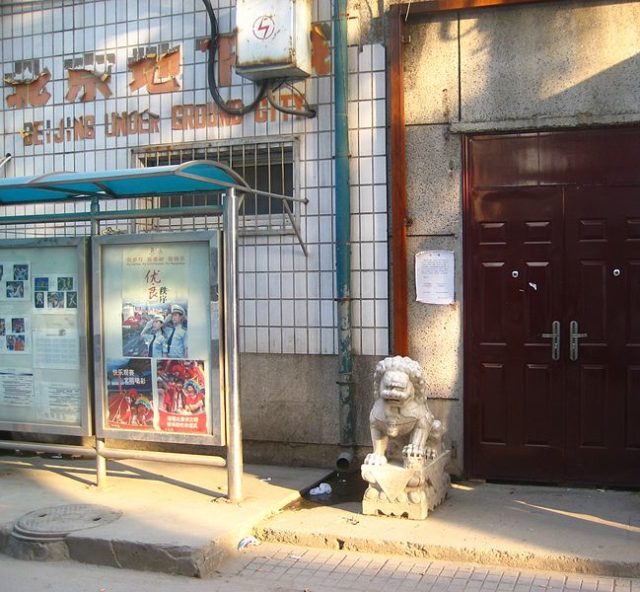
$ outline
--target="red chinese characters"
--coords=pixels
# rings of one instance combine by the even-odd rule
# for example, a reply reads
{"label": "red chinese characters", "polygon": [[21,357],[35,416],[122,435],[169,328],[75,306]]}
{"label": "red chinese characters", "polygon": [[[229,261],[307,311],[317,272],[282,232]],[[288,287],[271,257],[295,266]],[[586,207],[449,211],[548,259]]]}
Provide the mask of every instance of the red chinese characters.
{"label": "red chinese characters", "polygon": [[29,106],[35,107],[44,106],[51,99],[51,94],[44,88],[51,78],[51,74],[48,70],[44,70],[34,79],[30,81],[19,81],[5,77],[4,82],[15,88],[15,93],[6,98],[7,106],[17,108],[23,108]]}
{"label": "red chinese characters", "polygon": [[176,91],[181,87],[176,79],[180,72],[180,65],[181,61],[180,48],[176,48],[160,56],[150,54],[135,62],[130,63],[128,67],[132,73],[133,79],[129,86],[130,90],[135,91],[147,86],[147,91],[151,94]]}
{"label": "red chinese characters", "polygon": [[68,75],[69,89],[65,98],[69,101],[75,101],[80,90],[84,88],[84,93],[80,99],[83,102],[91,101],[95,100],[98,91],[106,98],[110,97],[112,93],[108,84],[111,75],[107,74],[100,76],[93,72],[85,69],[77,70],[68,69]]}

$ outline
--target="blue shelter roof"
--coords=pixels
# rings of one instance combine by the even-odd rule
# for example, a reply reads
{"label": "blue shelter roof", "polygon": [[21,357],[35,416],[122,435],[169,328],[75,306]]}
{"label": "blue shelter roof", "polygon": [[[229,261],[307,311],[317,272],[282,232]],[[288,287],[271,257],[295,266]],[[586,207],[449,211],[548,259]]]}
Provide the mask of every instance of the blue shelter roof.
{"label": "blue shelter roof", "polygon": [[251,191],[244,180],[231,169],[221,163],[204,160],[198,160],[177,165],[95,172],[75,173],[68,172],[47,174],[38,176],[0,179],[0,205],[41,202],[86,199],[95,196],[102,198],[125,198],[169,194],[226,191],[230,186]]}

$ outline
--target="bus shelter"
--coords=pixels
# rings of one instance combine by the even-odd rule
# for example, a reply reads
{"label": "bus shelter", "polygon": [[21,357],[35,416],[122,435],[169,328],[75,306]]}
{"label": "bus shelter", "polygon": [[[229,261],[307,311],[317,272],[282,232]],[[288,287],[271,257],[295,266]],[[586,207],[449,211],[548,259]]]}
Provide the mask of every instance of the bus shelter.
{"label": "bus shelter", "polygon": [[[306,200],[253,189],[229,167],[213,161],[192,161],[180,165],[86,173],[58,173],[0,180],[0,206],[32,205],[28,212],[0,217],[0,226],[90,223],[90,234],[84,238],[51,237],[5,240],[0,245],[0,353],[0,429],[14,432],[95,437],[95,446],[67,446],[37,442],[0,441],[0,448],[74,454],[96,457],[97,485],[105,483],[107,459],[135,458],[227,467],[229,500],[242,500],[242,441],[238,352],[237,260],[239,203],[249,194],[279,199],[302,247],[306,251],[289,204]],[[200,216],[222,216],[222,237],[215,231],[102,234],[101,221],[161,218]],[[106,447],[105,438],[226,446],[226,457],[177,454]],[[222,193],[221,204],[172,207],[120,207],[135,200],[159,196]],[[71,202],[89,203],[85,211],[42,212],[48,205]],[[99,208],[105,201],[116,207]]]}

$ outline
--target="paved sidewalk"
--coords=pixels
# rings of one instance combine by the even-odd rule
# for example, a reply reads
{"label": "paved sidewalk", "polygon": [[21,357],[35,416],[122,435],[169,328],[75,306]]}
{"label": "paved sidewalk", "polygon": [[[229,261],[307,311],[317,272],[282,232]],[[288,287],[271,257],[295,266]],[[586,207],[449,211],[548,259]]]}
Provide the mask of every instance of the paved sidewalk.
{"label": "paved sidewalk", "polygon": [[595,490],[591,489],[494,484],[470,482],[453,484],[446,500],[422,522],[389,517],[361,515],[361,503],[353,502],[328,506],[307,502],[279,514],[257,528],[258,537],[264,540],[336,549],[379,552],[455,561],[465,561],[522,568],[633,577],[640,577],[640,492]]}
{"label": "paved sidewalk", "polygon": [[[0,455],[0,551],[20,557],[32,556],[43,559],[70,558],[80,562],[201,577],[210,576],[237,546],[239,540],[250,534],[254,526],[299,497],[299,492],[326,476],[327,470],[302,468],[293,470],[287,467],[246,465],[243,477],[244,500],[238,504],[226,500],[227,470],[221,468],[138,461],[109,461],[107,484],[101,488],[95,487],[95,463],[91,461]],[[25,514],[39,510],[79,504],[102,507],[122,512],[122,516],[114,522],[70,532],[61,543],[24,543],[11,535],[14,523]]]}
{"label": "paved sidewalk", "polygon": [[50,592],[204,592],[332,592],[336,591],[369,592],[630,592],[640,592],[640,579],[602,577],[482,566],[465,563],[455,563],[386,555],[312,549],[265,543],[235,554],[211,577],[203,580],[68,562],[26,563],[0,555],[0,572],[5,589],[15,592],[31,592],[45,589]]}
{"label": "paved sidewalk", "polygon": [[0,574],[5,588],[14,592],[32,592],[37,589],[52,592],[189,592],[332,592],[344,590],[354,592],[632,592],[640,592],[640,579],[616,578],[492,567],[397,556],[316,549],[264,543],[235,554],[215,573],[205,580],[68,562],[27,563],[0,555]]}
{"label": "paved sidewalk", "polygon": [[640,592],[640,579],[605,577],[554,572],[523,570],[439,561],[430,561],[419,558],[316,549],[304,549],[287,545],[264,544],[253,548],[244,556],[234,558],[225,568],[223,574],[244,578],[248,581],[259,579],[263,581],[265,589],[292,590],[315,592],[335,590],[350,590],[368,592],[408,591],[413,590],[435,592]]}
{"label": "paved sidewalk", "polygon": [[18,544],[10,534],[16,519],[33,510],[72,504],[91,504],[121,511],[123,515],[113,523],[73,531],[64,538],[62,555],[80,562],[209,578],[225,564],[243,537],[252,533],[264,541],[335,550],[397,554],[397,562],[447,560],[522,569],[537,569],[620,577],[640,577],[640,492],[633,492],[467,483],[453,485],[447,500],[424,521],[362,515],[360,502],[338,503],[332,507],[303,501],[297,508],[286,507],[300,498],[300,493],[328,476],[324,469],[246,465],[243,479],[245,497],[241,503],[230,503],[225,497],[227,473],[225,469],[136,461],[110,461],[107,487],[95,488],[95,465],[89,461],[0,455],[0,550],[13,552]]}

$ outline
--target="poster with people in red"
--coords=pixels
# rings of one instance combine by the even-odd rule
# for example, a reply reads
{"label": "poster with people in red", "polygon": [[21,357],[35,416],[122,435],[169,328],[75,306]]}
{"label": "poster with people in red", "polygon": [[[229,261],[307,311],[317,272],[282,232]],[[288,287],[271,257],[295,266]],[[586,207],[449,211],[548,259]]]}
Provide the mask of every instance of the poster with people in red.
{"label": "poster with people in red", "polygon": [[159,427],[161,431],[196,433],[207,433],[207,417],[205,383],[204,364],[203,360],[180,360],[165,359],[157,361],[157,390],[159,413]]}
{"label": "poster with people in red", "polygon": [[109,427],[125,429],[152,430],[154,426],[154,414],[153,389],[150,359],[120,358],[107,361],[107,377],[108,419]]}

